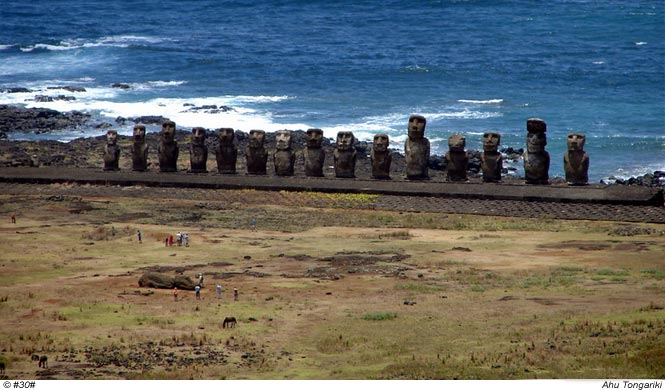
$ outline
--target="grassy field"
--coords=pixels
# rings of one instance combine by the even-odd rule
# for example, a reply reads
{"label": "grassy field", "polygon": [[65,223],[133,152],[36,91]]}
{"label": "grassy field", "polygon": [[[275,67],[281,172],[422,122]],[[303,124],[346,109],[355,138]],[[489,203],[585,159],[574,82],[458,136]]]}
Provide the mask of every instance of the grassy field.
{"label": "grassy field", "polygon": [[[376,211],[366,209],[371,196],[238,191],[238,202],[193,202],[169,199],[123,198],[120,190],[114,197],[98,198],[0,195],[0,359],[6,363],[8,378],[122,379],[456,379],[611,378],[665,378],[665,227],[661,225],[628,224]],[[190,291],[181,291],[177,303],[169,290],[138,288],[138,280],[147,270],[193,277],[202,271],[206,277],[201,301]],[[165,247],[164,238],[179,231],[190,233],[190,247]],[[222,329],[221,322],[227,315],[238,318],[237,328]],[[38,368],[33,355],[48,355],[49,368]],[[220,282],[224,288],[222,299],[217,299],[214,286]],[[239,289],[239,301],[232,300],[233,287]],[[137,228],[143,232],[142,244],[136,239]],[[18,223],[9,223],[13,212]]]}

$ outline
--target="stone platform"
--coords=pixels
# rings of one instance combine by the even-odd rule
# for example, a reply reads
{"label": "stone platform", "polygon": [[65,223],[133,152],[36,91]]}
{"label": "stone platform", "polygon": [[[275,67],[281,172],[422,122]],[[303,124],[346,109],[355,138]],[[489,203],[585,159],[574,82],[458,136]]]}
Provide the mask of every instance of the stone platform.
{"label": "stone platform", "polygon": [[[222,189],[252,189],[266,191],[303,191],[345,193],[364,193],[381,195],[374,205],[375,209],[531,217],[547,216],[553,218],[627,221],[665,223],[665,208],[663,204],[663,190],[655,188],[612,185],[608,186],[594,185],[578,187],[563,185],[528,185],[517,182],[494,184],[473,181],[462,183],[434,181],[412,181],[397,179],[385,181],[361,179],[343,179],[330,177],[318,178],[296,176],[291,177],[236,175],[223,175],[215,173],[193,174],[185,172],[171,173],[122,171],[108,172],[92,169],[42,167],[38,168],[0,168],[0,193],[14,193],[11,183],[34,184],[68,183],[98,185],[103,193],[104,186],[136,186],[153,187],[155,194],[163,192],[168,194],[170,189],[188,189],[186,196],[207,197],[201,193]],[[123,191],[123,196],[129,195],[132,191]]]}

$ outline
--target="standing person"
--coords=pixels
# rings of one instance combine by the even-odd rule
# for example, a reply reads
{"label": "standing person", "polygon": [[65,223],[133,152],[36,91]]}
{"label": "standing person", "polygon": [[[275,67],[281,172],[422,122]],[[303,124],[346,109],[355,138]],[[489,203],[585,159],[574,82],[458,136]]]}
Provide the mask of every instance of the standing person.
{"label": "standing person", "polygon": [[176,240],[177,246],[181,246],[182,244],[182,236],[181,232],[178,232],[176,236]]}
{"label": "standing person", "polygon": [[184,232],[182,235],[183,246],[188,247],[188,233]]}
{"label": "standing person", "polygon": [[200,295],[201,287],[200,285],[196,285],[195,288],[195,295],[197,300],[200,300],[201,298],[201,293]]}
{"label": "standing person", "polygon": [[174,287],[173,291],[174,301],[176,301],[177,303],[178,297],[178,291],[177,287]]}
{"label": "standing person", "polygon": [[239,293],[237,288],[234,287],[234,293],[233,291],[234,301],[238,301],[238,297]]}
{"label": "standing person", "polygon": [[142,234],[140,229],[137,230],[137,235],[139,243],[142,243]]}
{"label": "standing person", "polygon": [[14,214],[11,214],[11,222],[12,224],[16,224],[16,219]]}
{"label": "standing person", "polygon": [[169,246],[168,243],[169,240],[168,237],[165,237],[164,244],[165,242],[165,247],[168,247]]}
{"label": "standing person", "polygon": [[169,238],[169,246],[173,246],[174,240],[173,235],[170,235]]}
{"label": "standing person", "polygon": [[204,277],[203,273],[200,273],[199,276],[199,284],[202,288],[203,286]]}
{"label": "standing person", "polygon": [[218,299],[221,299],[222,297],[222,287],[220,283],[219,282],[216,286],[217,296]]}

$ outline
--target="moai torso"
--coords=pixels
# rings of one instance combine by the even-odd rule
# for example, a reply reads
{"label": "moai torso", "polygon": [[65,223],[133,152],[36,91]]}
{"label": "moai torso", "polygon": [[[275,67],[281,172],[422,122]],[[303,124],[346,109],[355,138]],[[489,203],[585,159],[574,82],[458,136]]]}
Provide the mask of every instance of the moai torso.
{"label": "moai torso", "polygon": [[568,135],[567,140],[568,151],[564,155],[564,166],[566,181],[569,185],[588,185],[588,177],[589,159],[588,154],[584,151],[585,139],[585,135],[573,133]]}
{"label": "moai torso", "polygon": [[451,135],[448,140],[449,146],[449,151],[445,154],[447,174],[447,179],[451,181],[464,181],[468,180],[467,176],[468,162],[468,156],[465,150],[466,141],[464,136],[460,135]]}
{"label": "moai torso", "polygon": [[192,129],[192,140],[190,146],[190,171],[193,173],[203,173],[207,172],[208,147],[205,145],[206,131],[203,127],[196,127]]}
{"label": "moai torso", "polygon": [[177,172],[177,163],[179,155],[179,148],[176,140],[175,139],[175,134],[176,124],[171,121],[165,121],[162,126],[161,138],[158,151],[160,170],[162,172]]}
{"label": "moai torso", "polygon": [[390,179],[390,169],[392,158],[391,153],[388,148],[389,146],[389,137],[385,134],[378,134],[374,136],[371,154],[372,174],[373,179]]}
{"label": "moai torso", "polygon": [[145,141],[145,134],[146,130],[144,125],[135,125],[133,131],[133,142],[131,151],[132,153],[132,170],[137,171],[146,171],[148,168],[148,154],[149,148]]}
{"label": "moai torso", "polygon": [[268,153],[264,147],[265,139],[265,132],[262,130],[251,130],[249,136],[248,145],[246,149],[246,157],[247,173],[255,175],[264,175],[268,172],[266,167],[267,163]]}
{"label": "moai torso", "polygon": [[276,132],[275,136],[276,144],[276,150],[273,156],[273,160],[275,168],[275,174],[278,176],[293,176],[294,174],[295,155],[291,149],[292,140],[290,131],[284,130]]}
{"label": "moai torso", "polygon": [[216,157],[219,173],[230,174],[236,174],[236,166],[238,150],[237,147],[234,143],[234,130],[231,128],[221,128],[219,131],[219,144],[216,151]]}
{"label": "moai torso", "polygon": [[544,150],[547,143],[546,138],[546,124],[543,120],[535,118],[527,119],[527,149],[524,155],[524,161],[525,181],[529,184],[548,184],[549,175],[550,158],[549,153]]}
{"label": "moai torso", "polygon": [[119,163],[120,149],[117,144],[117,132],[114,130],[109,130],[107,133],[107,143],[105,146],[103,159],[104,161],[104,171],[112,171],[119,170]]}
{"label": "moai torso", "polygon": [[357,154],[354,146],[355,138],[352,132],[348,131],[339,131],[337,137],[336,147],[333,154],[334,160],[335,175],[339,178],[355,178],[355,167],[357,158]]}
{"label": "moai torso", "polygon": [[324,176],[323,171],[323,167],[325,159],[325,152],[322,147],[323,133],[322,129],[308,129],[306,133],[307,137],[307,142],[304,155],[305,163],[305,176],[320,177]]}
{"label": "moai torso", "polygon": [[422,116],[418,115],[412,115],[409,120],[408,131],[408,138],[405,143],[406,175],[408,179],[417,180],[428,179],[428,169],[430,150],[430,144],[428,139],[424,137],[426,123],[426,119]]}
{"label": "moai torso", "polygon": [[501,182],[501,177],[503,166],[503,159],[501,154],[498,150],[500,142],[500,134],[491,132],[486,132],[483,136],[483,152],[481,155],[481,166],[484,182]]}

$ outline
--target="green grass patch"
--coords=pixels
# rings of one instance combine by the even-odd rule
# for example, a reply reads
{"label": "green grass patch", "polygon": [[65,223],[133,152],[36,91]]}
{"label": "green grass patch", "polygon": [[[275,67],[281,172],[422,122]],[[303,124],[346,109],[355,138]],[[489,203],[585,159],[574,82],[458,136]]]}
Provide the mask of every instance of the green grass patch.
{"label": "green grass patch", "polygon": [[392,313],[384,312],[382,313],[369,313],[362,315],[362,319],[366,320],[375,321],[379,321],[393,319],[397,317],[397,313]]}
{"label": "green grass patch", "polygon": [[405,290],[410,292],[423,293],[428,293],[437,292],[443,290],[441,286],[436,285],[432,285],[413,283],[403,283],[395,286],[396,289],[401,290]]}

